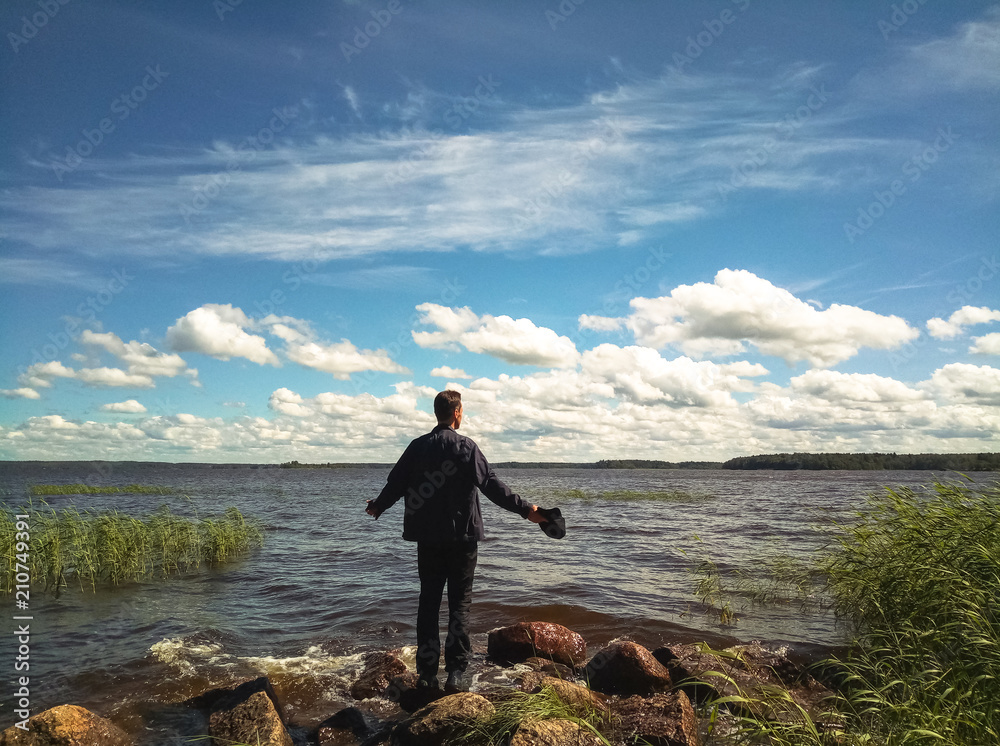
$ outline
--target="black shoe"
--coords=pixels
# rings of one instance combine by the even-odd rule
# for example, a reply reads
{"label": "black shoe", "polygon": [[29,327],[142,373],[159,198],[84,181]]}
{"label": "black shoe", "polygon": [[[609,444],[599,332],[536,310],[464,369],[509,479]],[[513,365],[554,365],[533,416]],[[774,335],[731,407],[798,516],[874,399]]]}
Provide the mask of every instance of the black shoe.
{"label": "black shoe", "polygon": [[449,672],[445,688],[446,693],[452,693],[465,692],[469,691],[469,683],[468,678],[463,671],[458,670],[454,670]]}
{"label": "black shoe", "polygon": [[421,675],[418,679],[417,684],[417,689],[423,689],[440,690],[440,685],[437,676],[425,676]]}

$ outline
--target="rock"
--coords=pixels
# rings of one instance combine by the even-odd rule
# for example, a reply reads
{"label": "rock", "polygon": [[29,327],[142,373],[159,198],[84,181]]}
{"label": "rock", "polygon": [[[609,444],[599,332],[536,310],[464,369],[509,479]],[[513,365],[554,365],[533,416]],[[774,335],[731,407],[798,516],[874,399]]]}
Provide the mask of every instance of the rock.
{"label": "rock", "polygon": [[557,678],[568,679],[573,677],[574,673],[573,669],[568,666],[548,659],[537,657],[531,657],[522,662],[523,664],[529,666],[532,670],[546,674]]}
{"label": "rock", "polygon": [[383,695],[390,700],[398,704],[400,708],[407,712],[412,713],[424,707],[430,703],[445,696],[443,689],[439,688],[425,688],[417,686],[418,676],[410,671],[392,679]]}
{"label": "rock", "polygon": [[596,713],[603,717],[608,715],[610,711],[606,698],[601,694],[575,683],[533,672],[522,677],[519,688],[528,693],[536,693],[547,687],[553,690],[560,700],[571,707],[577,717],[584,718]]}
{"label": "rock", "polygon": [[400,659],[389,653],[379,652],[368,656],[361,674],[351,687],[351,696],[355,699],[360,700],[383,695],[386,691],[392,679],[407,672],[407,667]]}
{"label": "rock", "polygon": [[285,727],[279,714],[272,701],[264,691],[258,691],[245,700],[228,709],[221,709],[212,713],[209,719],[209,732],[217,746],[224,746],[231,743],[261,744],[263,746],[292,746],[293,742]]}
{"label": "rock", "polygon": [[561,625],[543,622],[522,622],[517,624],[492,630],[488,636],[488,655],[499,662],[514,664],[534,657],[544,658],[573,667],[586,661],[586,643],[580,635]]}
{"label": "rock", "polygon": [[509,746],[602,746],[603,742],[591,731],[571,721],[562,719],[551,719],[530,721],[520,724]]}
{"label": "rock", "polygon": [[82,707],[67,704],[54,707],[31,717],[28,721],[26,731],[13,726],[5,730],[0,736],[0,746],[132,746],[133,740],[120,728],[110,721],[93,713]]}
{"label": "rock", "polygon": [[650,697],[632,696],[615,702],[614,711],[616,725],[625,735],[627,742],[647,743],[653,746],[696,746],[700,743],[697,717],[688,696],[679,690],[668,694],[657,694]]}
{"label": "rock", "polygon": [[412,717],[393,728],[393,742],[402,746],[439,746],[446,743],[478,720],[485,720],[491,717],[495,711],[494,706],[486,699],[480,695],[467,692],[463,692],[442,697],[414,713]]}
{"label": "rock", "polygon": [[354,707],[348,707],[334,714],[319,725],[317,731],[317,738],[319,746],[345,746],[365,740],[372,733],[362,712]]}
{"label": "rock", "polygon": [[[814,721],[822,722],[831,708],[828,703],[836,695],[791,661],[780,651],[766,650],[759,643],[730,647],[717,655],[705,651],[698,645],[677,645],[670,648],[676,658],[671,665],[671,672],[677,682],[700,703],[721,696],[743,695],[760,703],[755,706],[744,706],[734,703],[728,706],[751,716],[774,720],[793,721],[801,718],[801,714],[792,703],[775,696],[775,686],[787,692],[793,701],[804,709]],[[704,675],[709,671],[723,673],[728,679]]]}
{"label": "rock", "polygon": [[282,723],[287,722],[283,707],[267,676],[262,676],[255,679],[246,681],[234,687],[213,689],[189,699],[184,704],[210,713],[219,710],[228,710],[247,700],[255,693],[262,692],[269,698]]}
{"label": "rock", "polygon": [[671,678],[669,672],[653,655],[648,649],[634,642],[628,641],[620,641],[613,643],[592,658],[585,668],[584,674],[591,688],[604,693],[624,696],[635,695],[646,695],[671,689]]}

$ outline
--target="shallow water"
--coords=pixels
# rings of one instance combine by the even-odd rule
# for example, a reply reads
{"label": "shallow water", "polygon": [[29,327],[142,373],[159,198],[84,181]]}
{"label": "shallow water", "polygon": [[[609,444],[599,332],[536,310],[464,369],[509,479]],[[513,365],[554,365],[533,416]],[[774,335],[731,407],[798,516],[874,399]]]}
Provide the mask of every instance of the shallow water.
{"label": "shallow water", "polygon": [[[142,484],[175,487],[177,495],[98,495],[46,497],[50,507],[112,508],[131,513],[147,513],[166,503],[175,513],[212,515],[231,505],[262,520],[267,529],[265,547],[240,560],[180,576],[84,592],[70,587],[57,596],[32,588],[30,671],[32,712],[69,701],[112,716],[141,735],[143,743],[170,743],[168,734],[189,727],[190,712],[169,705],[208,688],[267,673],[299,722],[316,722],[350,703],[348,689],[366,650],[401,648],[412,657],[417,588],[414,545],[401,540],[402,503],[375,521],[362,512],[384,483],[387,467],[337,469],[211,468],[180,465],[119,465],[98,474],[90,467],[1,464],[0,489],[8,505],[24,505],[26,485],[43,483]],[[577,630],[594,650],[616,637],[627,636],[647,646],[702,640],[717,644],[757,638],[813,657],[844,641],[830,613],[792,604],[737,610],[738,623],[726,627],[696,602],[691,565],[710,556],[721,567],[746,567],[774,550],[805,557],[826,541],[822,527],[862,506],[863,495],[885,485],[930,483],[931,472],[831,472],[604,470],[563,468],[502,470],[499,475],[526,499],[546,507],[560,507],[568,523],[565,540],[548,539],[537,527],[482,500],[488,538],[481,544],[472,612],[473,642],[483,652],[488,629],[525,620],[555,621]],[[0,657],[4,677],[0,729],[12,725],[16,646],[13,598],[5,597],[10,611]],[[624,490],[691,493],[692,497],[639,500],[601,499],[600,494]],[[996,481],[992,473],[975,475],[976,481]]]}

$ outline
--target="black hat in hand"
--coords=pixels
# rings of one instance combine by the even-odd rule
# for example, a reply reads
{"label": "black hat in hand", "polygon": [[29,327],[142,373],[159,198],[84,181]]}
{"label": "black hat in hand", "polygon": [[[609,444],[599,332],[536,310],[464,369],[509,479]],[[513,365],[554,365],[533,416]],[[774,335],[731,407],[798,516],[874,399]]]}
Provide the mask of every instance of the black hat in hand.
{"label": "black hat in hand", "polygon": [[538,508],[537,512],[545,518],[544,522],[538,524],[544,533],[546,533],[550,538],[560,539],[564,538],[566,531],[565,519],[563,517],[560,510],[557,508],[550,509]]}

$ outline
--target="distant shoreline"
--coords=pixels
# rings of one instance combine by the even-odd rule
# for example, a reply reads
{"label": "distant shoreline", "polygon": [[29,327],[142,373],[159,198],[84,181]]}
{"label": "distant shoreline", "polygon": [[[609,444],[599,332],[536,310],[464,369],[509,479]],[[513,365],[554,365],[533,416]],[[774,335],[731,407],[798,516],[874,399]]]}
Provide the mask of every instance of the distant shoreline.
{"label": "distant shoreline", "polygon": [[[659,470],[803,470],[814,471],[837,470],[906,471],[952,471],[963,472],[1000,471],[1000,453],[930,454],[859,453],[783,453],[738,457],[723,462],[695,461],[668,462],[659,460],[613,459],[582,463],[572,462],[530,462],[516,461],[494,462],[493,467],[500,469],[555,469],[560,468],[614,470],[654,469]],[[391,468],[393,464],[379,462],[303,463],[296,461],[280,463],[229,463],[89,460],[69,461],[26,460],[22,461],[0,461],[0,471],[23,465],[42,465],[50,467],[84,465],[91,467],[106,465],[140,467],[145,466],[220,469],[234,468],[283,469]]]}

